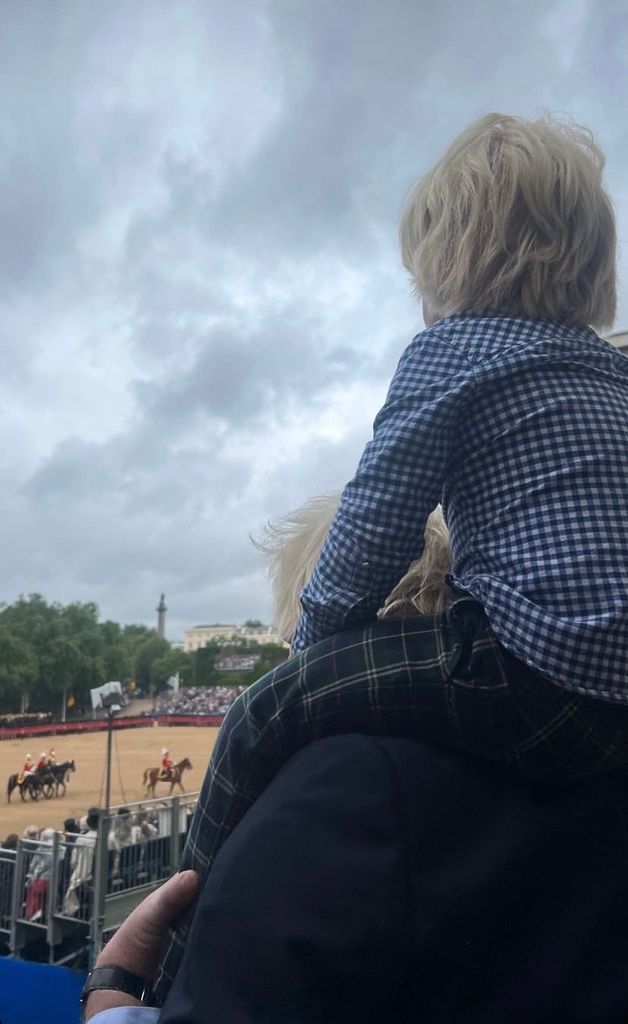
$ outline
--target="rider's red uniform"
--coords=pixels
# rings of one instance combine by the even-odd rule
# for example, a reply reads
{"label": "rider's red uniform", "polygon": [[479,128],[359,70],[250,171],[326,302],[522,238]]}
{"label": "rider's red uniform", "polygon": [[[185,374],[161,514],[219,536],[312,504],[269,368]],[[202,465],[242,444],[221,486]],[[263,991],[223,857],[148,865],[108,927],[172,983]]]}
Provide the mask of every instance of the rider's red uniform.
{"label": "rider's red uniform", "polygon": [[40,772],[44,770],[47,766],[47,757],[41,757],[38,761],[36,766],[36,770]]}
{"label": "rider's red uniform", "polygon": [[164,755],[161,760],[161,768],[163,776],[169,778],[174,762],[168,755]]}

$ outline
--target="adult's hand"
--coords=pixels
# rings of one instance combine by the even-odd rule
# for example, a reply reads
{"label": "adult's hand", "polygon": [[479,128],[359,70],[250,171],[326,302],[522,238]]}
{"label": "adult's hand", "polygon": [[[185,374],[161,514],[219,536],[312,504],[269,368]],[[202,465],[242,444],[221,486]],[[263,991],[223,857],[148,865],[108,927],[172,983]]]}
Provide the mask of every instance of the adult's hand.
{"label": "adult's hand", "polygon": [[[121,966],[147,980],[152,980],[156,975],[159,964],[168,942],[168,930],[190,905],[198,894],[199,878],[195,871],[185,871],[175,875],[147,897],[131,914],[103,949],[95,963],[96,967],[114,965]],[[120,991],[98,990],[89,995],[85,1009],[85,1022],[100,1011],[126,1005],[140,1005],[140,1001]]]}

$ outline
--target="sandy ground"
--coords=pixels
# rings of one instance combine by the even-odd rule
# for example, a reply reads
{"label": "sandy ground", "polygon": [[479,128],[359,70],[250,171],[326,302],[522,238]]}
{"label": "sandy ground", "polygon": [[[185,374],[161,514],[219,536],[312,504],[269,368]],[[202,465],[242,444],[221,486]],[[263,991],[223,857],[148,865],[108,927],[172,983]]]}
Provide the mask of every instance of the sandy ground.
{"label": "sandy ground", "polygon": [[[103,733],[40,737],[36,740],[0,740],[0,841],[10,832],[20,832],[32,823],[42,827],[62,828],[63,820],[70,816],[81,817],[89,806],[96,805],[104,801],[107,732]],[[218,730],[210,727],[147,727],[113,732],[112,804],[141,800],[144,796],[142,777],[145,768],[159,764],[162,747],[167,746],[175,762],[187,756],[192,761],[193,769],[185,773],[183,783],[185,790],[190,793],[200,788]],[[65,797],[33,802],[28,798],[23,804],[17,790],[12,793],[11,804],[7,804],[6,785],[9,775],[21,769],[27,752],[36,759],[41,751],[52,746],[55,750],[59,761],[75,759],[76,771],[70,778]],[[165,796],[169,790],[169,783],[157,785],[157,796]]]}

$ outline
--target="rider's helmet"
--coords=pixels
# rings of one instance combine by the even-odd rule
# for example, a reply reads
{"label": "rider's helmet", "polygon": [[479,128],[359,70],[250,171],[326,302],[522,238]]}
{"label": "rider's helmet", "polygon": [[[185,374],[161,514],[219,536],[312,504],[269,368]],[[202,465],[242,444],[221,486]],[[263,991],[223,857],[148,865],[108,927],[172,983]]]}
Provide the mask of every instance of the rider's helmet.
{"label": "rider's helmet", "polygon": [[42,752],[40,756],[40,758],[46,759],[48,755],[47,756],[46,752]]}
{"label": "rider's helmet", "polygon": [[25,759],[26,761],[31,762],[32,762],[32,755],[29,753],[27,753]]}
{"label": "rider's helmet", "polygon": [[163,755],[161,756],[167,756],[165,755],[169,754],[169,750],[166,748],[162,748],[161,754]]}

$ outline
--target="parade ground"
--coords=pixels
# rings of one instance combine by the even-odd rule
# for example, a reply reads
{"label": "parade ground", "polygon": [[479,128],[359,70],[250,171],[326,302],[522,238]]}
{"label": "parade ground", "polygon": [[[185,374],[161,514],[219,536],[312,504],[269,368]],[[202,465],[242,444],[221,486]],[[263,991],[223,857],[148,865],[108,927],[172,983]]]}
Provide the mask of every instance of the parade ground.
{"label": "parade ground", "polygon": [[[61,829],[65,818],[74,816],[78,819],[86,813],[87,807],[104,803],[107,732],[49,736],[26,740],[0,740],[0,842],[12,831],[20,834],[28,824]],[[111,805],[142,800],[144,796],[142,777],[145,768],[159,765],[162,747],[167,747],[176,763],[188,756],[194,768],[184,774],[183,783],[186,793],[200,789],[218,730],[212,727],[147,727],[114,731],[111,782]],[[17,790],[13,792],[10,805],[7,801],[7,783],[10,775],[21,770],[27,752],[36,760],[39,753],[55,748],[58,762],[75,759],[76,771],[70,774],[66,796],[45,800],[42,795],[36,802],[28,799],[23,803]],[[161,783],[157,785],[156,797],[167,796],[170,784]]]}

